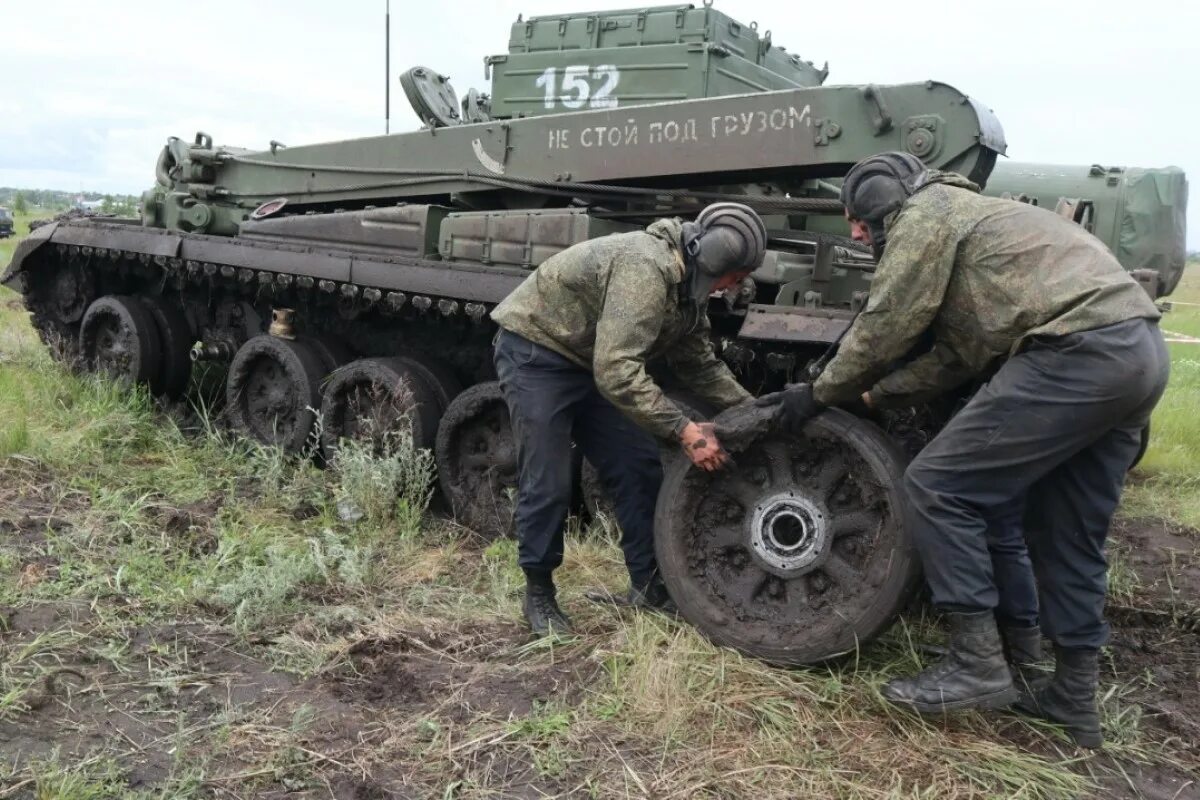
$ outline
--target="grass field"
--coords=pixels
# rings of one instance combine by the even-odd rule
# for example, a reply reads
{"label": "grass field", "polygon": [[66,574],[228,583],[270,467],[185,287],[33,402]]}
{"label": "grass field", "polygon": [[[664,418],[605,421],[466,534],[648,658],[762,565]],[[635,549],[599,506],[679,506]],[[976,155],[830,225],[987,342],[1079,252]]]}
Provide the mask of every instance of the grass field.
{"label": "grass field", "polygon": [[[855,657],[829,668],[781,671],[712,646],[687,626],[658,616],[630,614],[588,604],[581,593],[596,584],[621,589],[623,568],[610,531],[572,529],[563,596],[582,632],[568,641],[531,642],[517,624],[521,584],[511,540],[484,544],[423,506],[428,459],[403,449],[384,461],[354,457],[327,471],[225,437],[203,417],[156,408],[146,397],[66,372],[49,360],[12,292],[0,294],[0,798],[384,797],[943,798],[1200,797],[1200,721],[1184,698],[1200,678],[1200,650],[1178,576],[1195,569],[1200,505],[1200,345],[1175,345],[1172,386],[1155,419],[1153,444],[1128,498],[1129,538],[1114,566],[1114,593],[1133,616],[1119,627],[1106,658],[1104,710],[1109,746],[1095,756],[1075,751],[1058,731],[1009,714],[970,714],[923,722],[891,709],[878,694],[883,681],[917,667],[922,643],[935,640],[934,626],[916,614]],[[1180,547],[1165,567],[1134,548],[1148,514]],[[1180,306],[1163,326],[1200,337],[1200,308]],[[1200,302],[1200,267],[1192,266],[1177,299]],[[365,513],[352,524],[338,512],[348,501]],[[0,264],[12,245],[0,243]]]}
{"label": "grass field", "polygon": [[[1170,389],[1157,408],[1153,417],[1151,446],[1139,468],[1139,480],[1131,487],[1126,500],[1127,510],[1132,513],[1163,516],[1193,528],[1200,528],[1200,342],[1170,342],[1172,365]],[[1169,337],[1175,334],[1200,339],[1200,264],[1194,263],[1189,266],[1181,283],[1170,299],[1175,302],[1170,310],[1160,324]]]}

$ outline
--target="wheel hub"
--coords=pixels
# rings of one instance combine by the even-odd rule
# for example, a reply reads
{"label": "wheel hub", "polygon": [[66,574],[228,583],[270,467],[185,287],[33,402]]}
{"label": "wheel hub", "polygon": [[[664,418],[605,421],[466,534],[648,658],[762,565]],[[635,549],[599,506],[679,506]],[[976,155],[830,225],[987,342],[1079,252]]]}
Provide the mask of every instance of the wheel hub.
{"label": "wheel hub", "polygon": [[750,523],[750,544],[753,555],[768,570],[782,577],[791,577],[804,574],[818,566],[824,559],[832,544],[827,513],[816,502],[794,491],[788,490],[765,498],[755,506]]}
{"label": "wheel hub", "polygon": [[108,372],[117,377],[123,377],[130,367],[130,359],[126,342],[127,332],[118,321],[111,324],[102,324],[96,336],[93,358],[97,368]]}

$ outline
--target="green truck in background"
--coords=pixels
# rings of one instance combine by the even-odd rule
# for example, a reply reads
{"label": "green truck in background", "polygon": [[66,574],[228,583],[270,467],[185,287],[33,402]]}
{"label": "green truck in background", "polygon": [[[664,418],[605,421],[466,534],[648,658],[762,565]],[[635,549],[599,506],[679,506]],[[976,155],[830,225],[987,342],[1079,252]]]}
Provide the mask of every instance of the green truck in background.
{"label": "green truck in background", "polygon": [[1173,292],[1182,275],[1186,260],[1186,218],[1187,184],[1185,173],[1177,167],[1152,168],[1105,167],[1100,165],[1073,166],[1012,162],[1002,159],[995,166],[986,186],[986,194],[1028,202],[1053,211],[1080,224],[1103,241],[1126,269],[1132,273],[1153,297],[1162,297]]}
{"label": "green truck in background", "polygon": [[[800,377],[838,338],[866,302],[875,266],[869,251],[849,239],[837,196],[840,179],[854,162],[880,151],[897,150],[1073,218],[1106,240],[1156,297],[1178,281],[1186,184],[1178,171],[1124,171],[1093,181],[1086,167],[1046,182],[996,166],[1008,147],[999,120],[984,104],[944,83],[825,85],[829,73],[707,4],[519,18],[510,31],[508,52],[485,59],[491,92],[470,90],[461,102],[445,77],[424,66],[408,70],[399,80],[424,126],[422,130],[334,142],[255,150],[217,145],[207,133],[168,141],[154,165],[155,185],[142,196],[142,220],[69,219],[42,226],[21,243],[1,280],[22,293],[36,328],[61,357],[169,397],[185,392],[194,360],[226,366],[226,420],[241,433],[297,453],[318,439],[328,458],[347,437],[378,444],[401,423],[435,456],[441,490],[457,518],[485,536],[510,528],[516,451],[491,362],[492,308],[546,258],[581,240],[636,228],[662,216],[691,216],[714,200],[745,202],[765,216],[771,237],[765,263],[739,290],[710,301],[714,348],[750,391],[761,394]],[[709,476],[675,471],[659,496],[672,521],[657,543],[667,582],[685,617],[717,642],[777,663],[814,663],[853,649],[882,631],[911,597],[918,570],[898,491],[905,461],[946,419],[936,407],[867,418],[832,409],[796,436],[765,432],[736,454],[738,469]],[[664,371],[662,379],[678,402],[705,413]]]}
{"label": "green truck in background", "polygon": [[0,238],[8,238],[14,234],[14,219],[11,211],[7,208],[0,206]]}

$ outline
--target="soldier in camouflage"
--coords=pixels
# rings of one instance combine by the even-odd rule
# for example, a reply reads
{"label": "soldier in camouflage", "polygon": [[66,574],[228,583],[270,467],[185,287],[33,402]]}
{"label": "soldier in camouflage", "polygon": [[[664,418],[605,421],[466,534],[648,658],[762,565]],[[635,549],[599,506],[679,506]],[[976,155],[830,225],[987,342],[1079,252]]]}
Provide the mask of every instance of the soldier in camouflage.
{"label": "soldier in camouflage", "polygon": [[518,444],[519,481],[516,514],[520,564],[527,581],[523,613],[535,634],[570,630],[570,622],[557,604],[552,572],[562,563],[564,526],[572,495],[572,441],[593,464],[615,508],[632,589],[619,603],[668,609],[670,600],[658,575],[653,550],[653,514],[661,477],[657,440],[680,443],[695,465],[708,471],[720,468],[727,458],[710,425],[690,421],[647,372],[647,363],[660,360],[693,394],[722,410],[751,397],[712,350],[706,304],[710,294],[735,288],[764,258],[767,230],[757,214],[745,206],[724,202],[704,209],[694,223],[664,218],[642,230],[582,242],[548,259],[494,310],[491,317],[501,328],[495,344],[495,365]]}
{"label": "soldier in camouflage", "polygon": [[[891,701],[924,713],[1019,704],[1025,710],[1064,725],[1078,744],[1094,748],[1102,743],[1096,702],[1098,650],[1108,637],[1102,610],[1106,587],[1105,537],[1149,417],[1165,388],[1169,369],[1156,306],[1099,241],[1082,228],[1043,208],[978,194],[980,188],[958,175],[928,170],[910,154],[888,153],[861,161],[848,174],[841,193],[855,239],[872,244],[879,261],[868,303],[825,371],[812,385],[799,385],[758,402],[780,403],[786,420],[797,425],[824,406],[857,401],[878,409],[909,406],[987,375],[991,377],[912,462],[904,475],[917,545],[935,604],[946,613],[952,634],[946,658],[912,678],[891,681],[883,691]],[[1013,684],[994,614],[998,606],[1039,611],[1041,628],[1056,647],[1054,680],[1021,694]],[[1020,544],[998,553],[993,523],[1023,506],[1028,558]],[[898,368],[894,367],[929,333],[933,346]],[[1020,533],[1010,519],[998,527]]]}

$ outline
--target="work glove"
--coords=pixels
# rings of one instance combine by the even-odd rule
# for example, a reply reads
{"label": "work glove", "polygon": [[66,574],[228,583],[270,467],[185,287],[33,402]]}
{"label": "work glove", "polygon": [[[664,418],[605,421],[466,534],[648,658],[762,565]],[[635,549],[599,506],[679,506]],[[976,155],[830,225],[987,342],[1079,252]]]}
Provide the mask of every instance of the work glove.
{"label": "work glove", "polygon": [[813,394],[813,387],[811,383],[797,383],[786,386],[784,390],[759,397],[753,402],[757,407],[778,407],[777,420],[778,424],[791,431],[797,431],[810,419],[822,411],[824,406],[815,400]]}

